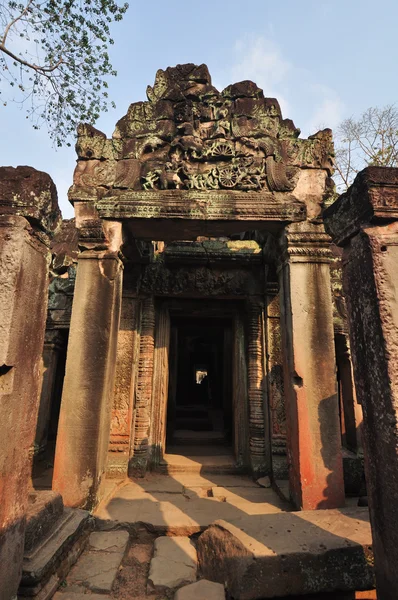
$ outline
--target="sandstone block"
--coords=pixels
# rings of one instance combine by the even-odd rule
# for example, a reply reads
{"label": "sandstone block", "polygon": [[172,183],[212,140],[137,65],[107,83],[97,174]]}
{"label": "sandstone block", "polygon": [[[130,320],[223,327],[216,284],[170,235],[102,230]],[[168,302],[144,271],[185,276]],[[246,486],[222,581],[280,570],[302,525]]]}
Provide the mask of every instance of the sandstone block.
{"label": "sandstone block", "polygon": [[373,558],[371,547],[371,534],[366,509],[348,509],[344,511],[334,510],[311,511],[265,515],[258,519],[247,517],[239,519],[238,526],[222,521],[216,521],[200,536],[197,547],[200,572],[207,579],[225,584],[230,596],[242,600],[253,600],[294,595],[341,592],[372,589],[374,585]]}

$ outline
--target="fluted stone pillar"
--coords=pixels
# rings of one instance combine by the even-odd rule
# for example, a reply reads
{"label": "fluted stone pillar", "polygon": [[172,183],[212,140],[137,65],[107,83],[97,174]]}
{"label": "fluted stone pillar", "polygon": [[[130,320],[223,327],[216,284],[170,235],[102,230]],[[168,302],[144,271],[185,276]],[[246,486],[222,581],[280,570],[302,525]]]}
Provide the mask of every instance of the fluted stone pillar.
{"label": "fluted stone pillar", "polygon": [[398,169],[372,167],[364,170],[357,177],[352,187],[325,212],[325,226],[335,242],[344,248],[343,259],[343,287],[346,299],[356,391],[363,410],[363,437],[365,466],[371,521],[377,585],[377,597],[381,600],[396,600],[398,591],[398,365]]}
{"label": "fluted stone pillar", "polygon": [[288,226],[282,237],[282,265],[280,271],[281,305],[281,322],[284,356],[284,386],[286,398],[287,442],[289,469],[290,492],[296,507],[306,510],[321,508],[335,508],[344,505],[344,491],[337,391],[329,261],[330,263],[329,240],[322,226],[304,222]]}
{"label": "fluted stone pillar", "polygon": [[57,438],[53,483],[53,488],[61,493],[66,506],[92,508],[101,497],[101,484],[105,470],[110,431],[110,424],[116,360],[117,337],[119,326],[123,266],[116,252],[93,250],[86,250],[79,255],[67,354],[66,367]]}

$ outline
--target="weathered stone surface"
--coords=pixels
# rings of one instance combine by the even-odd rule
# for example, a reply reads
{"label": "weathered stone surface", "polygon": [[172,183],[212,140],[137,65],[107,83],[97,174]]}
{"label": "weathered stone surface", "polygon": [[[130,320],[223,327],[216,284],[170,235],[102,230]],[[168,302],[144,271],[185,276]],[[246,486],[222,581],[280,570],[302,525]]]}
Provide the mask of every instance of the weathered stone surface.
{"label": "weathered stone surface", "polygon": [[61,495],[56,492],[50,491],[38,491],[29,493],[28,504],[26,512],[26,525],[24,551],[29,552],[49,531],[58,519],[62,516],[64,508]]}
{"label": "weathered stone surface", "polygon": [[335,370],[334,332],[333,328],[330,274],[330,241],[322,226],[309,223],[290,224],[281,237],[283,267],[279,273],[282,292],[281,305],[281,325],[284,348],[284,387],[288,436],[287,443],[289,470],[290,492],[296,507],[306,510],[344,506],[344,489],[339,416]]}
{"label": "weathered stone surface", "polygon": [[114,531],[110,532],[94,532],[90,535],[89,542],[89,549],[80,559],[70,573],[67,579],[67,585],[75,591],[76,586],[82,586],[82,591],[89,590],[95,592],[104,593],[111,592],[118,570],[127,548],[129,540],[129,535],[127,531]]}
{"label": "weathered stone surface", "polygon": [[114,390],[111,420],[111,430],[107,469],[107,474],[126,476],[129,458],[129,447],[132,421],[134,389],[136,378],[136,365],[138,360],[139,340],[138,328],[140,319],[139,301],[135,298],[123,297],[122,302],[120,324],[117,342],[115,386]]}
{"label": "weathered stone surface", "polygon": [[153,263],[147,266],[140,282],[142,291],[162,295],[186,296],[197,295],[204,295],[209,297],[230,296],[244,297],[261,294],[264,283],[263,273],[259,270],[255,272],[251,269],[237,269],[221,268],[216,265],[195,267],[182,266],[171,268],[162,264]]}
{"label": "weathered stone surface", "polygon": [[0,588],[5,598],[13,598],[16,594],[21,573],[25,526],[24,516],[27,505],[32,452],[38,408],[40,377],[40,363],[43,346],[47,301],[49,251],[46,243],[61,219],[57,203],[55,187],[50,177],[29,167],[5,167],[0,169],[0,421],[2,425],[0,440],[0,477],[2,490],[0,508]]}
{"label": "weathered stone surface", "polygon": [[114,553],[124,553],[129,539],[129,533],[126,531],[120,530],[122,531],[106,532],[94,532],[90,535],[89,544],[90,550],[103,551]]}
{"label": "weathered stone surface", "polygon": [[174,600],[225,600],[225,595],[224,586],[218,583],[206,580],[202,580],[195,583],[185,586],[177,591],[174,597]]}
{"label": "weathered stone surface", "polygon": [[78,249],[78,231],[75,223],[75,219],[62,220],[62,222],[60,227],[52,240],[50,245],[52,256],[51,271],[58,274],[64,274],[68,268],[77,263]]}
{"label": "weathered stone surface", "polygon": [[398,382],[397,353],[398,343],[397,265],[398,257],[398,169],[370,167],[364,170],[357,177],[352,187],[325,212],[326,227],[337,243],[343,247],[343,286],[346,297],[356,390],[363,409],[363,434],[366,478],[373,535],[378,595],[383,600],[394,600],[398,586],[398,529],[395,525],[398,519],[398,511],[396,499],[398,492],[397,416]]}
{"label": "weathered stone surface", "polygon": [[91,507],[97,503],[108,450],[111,409],[110,405],[114,382],[117,335],[119,323],[121,296],[122,268],[121,262],[114,253],[88,252],[80,255],[76,282],[63,393],[59,422],[54,470],[53,487],[62,494],[65,505]]}
{"label": "weathered stone surface", "polygon": [[196,568],[197,562],[196,549],[188,537],[177,536],[179,537],[165,537],[157,538],[155,542],[154,556],[151,561],[148,581],[152,586],[173,589],[196,580]]}
{"label": "weathered stone surface", "polygon": [[106,593],[111,591],[121,562],[122,556],[118,553],[96,552],[92,552],[83,555],[78,562],[69,575],[68,579],[68,583],[75,585],[79,584],[81,587],[89,589],[95,592]]}
{"label": "weathered stone surface", "polygon": [[[85,534],[89,527],[89,515],[86,511],[66,509],[64,513],[57,521],[51,530],[47,532],[38,545],[31,550],[24,553],[23,568],[21,583],[21,591],[25,590],[25,595],[32,595],[31,590],[41,586],[52,574],[56,573],[64,560],[68,561],[71,554],[71,562],[67,565],[70,567],[76,560],[86,543],[87,533]],[[65,574],[70,570],[67,567]]]}
{"label": "weathered stone surface", "polygon": [[371,536],[366,509],[349,509],[342,511],[307,511],[263,516],[261,520],[247,516],[234,523],[218,521],[209,527],[199,538],[197,547],[200,572],[208,579],[225,584],[229,595],[244,600],[253,600],[283,596],[369,589],[374,588],[373,558],[371,547]]}
{"label": "weathered stone surface", "polygon": [[[207,67],[188,64],[157,71],[154,86],[147,89],[148,101],[133,103],[126,114],[117,124],[112,140],[107,140],[105,135],[89,125],[80,125],[78,133],[77,149],[79,160],[70,194],[72,200],[101,198],[105,187],[113,203],[117,190],[142,191],[190,190],[195,192],[238,191],[250,192],[254,191],[287,192],[295,189],[301,167],[320,170],[320,195],[312,193],[303,177],[298,187],[298,195],[304,194],[312,217],[318,216],[320,204],[326,188],[325,178],[333,169],[333,144],[330,130],[324,130],[305,140],[299,139],[299,131],[290,120],[283,120],[278,102],[272,98],[265,98],[261,89],[252,81],[244,81],[228,86],[221,94],[212,86]],[[206,80],[192,79],[194,73],[206,71]],[[111,163],[116,163],[116,175],[104,176],[105,171],[115,171]]]}
{"label": "weathered stone surface", "polygon": [[336,244],[345,246],[351,236],[356,235],[363,224],[376,223],[379,219],[388,220],[398,220],[398,202],[397,198],[398,176],[397,169],[388,167],[368,167],[359,173],[354,183],[344,195],[340,196],[339,200],[330,206],[324,213],[325,228]]}
{"label": "weathered stone surface", "polygon": [[0,211],[2,215],[17,215],[25,217],[32,225],[38,227],[52,236],[53,233],[61,223],[61,213],[58,204],[56,187],[50,176],[29,166],[21,166],[17,167],[0,167],[0,199],[1,207]]}

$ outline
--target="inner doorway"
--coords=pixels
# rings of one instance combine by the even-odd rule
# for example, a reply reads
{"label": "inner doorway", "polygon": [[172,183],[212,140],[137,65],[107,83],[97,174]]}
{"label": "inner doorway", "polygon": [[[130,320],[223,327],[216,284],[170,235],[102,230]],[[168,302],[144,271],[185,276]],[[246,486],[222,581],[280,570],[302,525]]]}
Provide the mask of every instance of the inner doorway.
{"label": "inner doorway", "polygon": [[172,317],[171,324],[169,390],[167,418],[166,453],[185,455],[214,456],[232,453],[233,433],[232,386],[232,323],[230,319],[190,317]]}

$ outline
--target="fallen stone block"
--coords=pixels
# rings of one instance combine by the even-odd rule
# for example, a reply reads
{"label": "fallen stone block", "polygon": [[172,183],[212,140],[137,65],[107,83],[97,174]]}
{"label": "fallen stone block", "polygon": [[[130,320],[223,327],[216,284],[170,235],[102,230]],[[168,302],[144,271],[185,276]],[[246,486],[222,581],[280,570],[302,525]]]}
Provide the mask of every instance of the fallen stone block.
{"label": "fallen stone block", "polygon": [[179,589],[174,596],[174,600],[225,600],[225,594],[224,585],[206,580],[202,580]]}
{"label": "fallen stone block", "polygon": [[200,537],[197,546],[200,573],[207,579],[224,584],[232,597],[242,600],[254,600],[283,596],[373,589],[375,585],[373,564],[372,541],[367,509],[353,509],[292,512],[257,516],[247,516],[234,520],[232,524],[222,520],[214,522]]}
{"label": "fallen stone block", "polygon": [[197,563],[197,555],[195,547],[188,537],[178,536],[174,537],[160,537],[155,540],[154,556],[151,561],[148,581],[149,587],[174,589],[193,582],[196,580]]}

